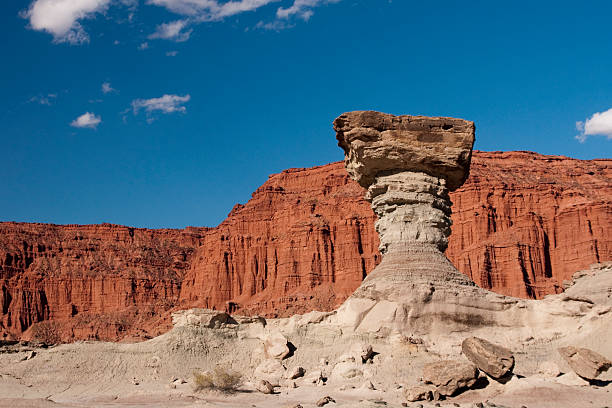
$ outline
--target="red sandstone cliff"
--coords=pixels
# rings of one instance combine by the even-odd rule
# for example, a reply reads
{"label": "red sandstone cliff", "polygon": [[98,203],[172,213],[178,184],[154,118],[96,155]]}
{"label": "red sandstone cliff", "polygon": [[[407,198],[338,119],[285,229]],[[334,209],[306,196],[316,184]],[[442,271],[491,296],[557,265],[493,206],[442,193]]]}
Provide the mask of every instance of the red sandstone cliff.
{"label": "red sandstone cliff", "polygon": [[[291,169],[270,177],[246,205],[237,205],[217,228],[190,228],[183,230],[148,230],[109,225],[76,226],[12,223],[0,223],[0,335],[18,337],[34,323],[50,318],[63,340],[86,338],[114,339],[154,335],[166,329],[168,309],[195,306],[283,316],[315,309],[328,310],[342,302],[379,261],[378,238],[373,227],[375,218],[358,185],[349,179],[341,162],[309,169]],[[584,161],[525,152],[474,152],[470,178],[463,187],[452,194],[454,225],[447,254],[460,271],[468,275],[479,285],[507,295],[537,298],[560,290],[563,281],[575,271],[597,262],[612,259],[612,190],[612,160]],[[24,338],[33,336],[30,328]]]}

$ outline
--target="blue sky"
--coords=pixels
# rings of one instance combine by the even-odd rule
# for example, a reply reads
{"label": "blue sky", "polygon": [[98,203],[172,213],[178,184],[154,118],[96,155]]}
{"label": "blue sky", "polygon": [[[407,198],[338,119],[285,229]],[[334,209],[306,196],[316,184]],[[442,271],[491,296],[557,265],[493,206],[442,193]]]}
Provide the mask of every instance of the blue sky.
{"label": "blue sky", "polygon": [[477,150],[527,150],[586,159],[612,156],[612,4],[608,1],[573,2],[517,1],[255,0],[52,0],[20,1],[4,0],[0,23],[2,63],[0,67],[0,136],[3,159],[0,163],[0,220],[81,224],[106,222],[143,227],[216,226],[237,202],[244,203],[268,175],[292,167],[308,167],[343,159],[330,122],[342,112],[368,108],[392,113],[460,117],[477,122]]}

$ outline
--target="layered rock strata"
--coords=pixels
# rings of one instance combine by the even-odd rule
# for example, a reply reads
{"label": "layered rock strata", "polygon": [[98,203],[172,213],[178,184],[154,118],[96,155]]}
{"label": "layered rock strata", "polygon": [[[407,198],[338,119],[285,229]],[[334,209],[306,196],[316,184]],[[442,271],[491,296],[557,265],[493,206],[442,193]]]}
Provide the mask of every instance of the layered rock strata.
{"label": "layered rock strata", "polygon": [[[435,290],[433,282],[446,282],[461,285],[474,285],[471,281],[451,264],[444,255],[451,230],[451,204],[448,190],[458,188],[468,176],[475,130],[473,122],[450,118],[430,118],[415,116],[396,116],[369,111],[344,113],[333,122],[338,141],[345,153],[345,163],[350,176],[368,189],[366,196],[378,218],[376,228],[380,238],[380,249],[383,255],[382,261],[364,281],[351,299],[360,301],[365,300],[403,301],[416,296],[425,303]],[[410,288],[411,294],[403,294],[406,287]]]}

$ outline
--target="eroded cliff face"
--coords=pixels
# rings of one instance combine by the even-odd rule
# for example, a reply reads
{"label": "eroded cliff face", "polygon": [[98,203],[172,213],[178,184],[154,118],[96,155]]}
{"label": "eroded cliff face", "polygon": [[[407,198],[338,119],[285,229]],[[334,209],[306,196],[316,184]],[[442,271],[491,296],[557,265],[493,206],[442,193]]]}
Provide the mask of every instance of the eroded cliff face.
{"label": "eroded cliff face", "polygon": [[[375,215],[363,197],[365,190],[349,178],[342,162],[306,169],[291,169],[270,177],[246,205],[237,205],[217,228],[188,228],[184,230],[149,230],[109,225],[64,226],[0,222],[0,336],[30,338],[32,323],[51,318],[64,341],[92,338],[111,340],[152,336],[168,328],[167,310],[192,306],[205,307],[282,317],[315,309],[331,310],[349,296],[380,260],[378,236],[374,229]],[[537,298],[561,291],[563,281],[570,278],[572,273],[600,261],[612,260],[612,189],[612,160],[583,161],[527,152],[474,152],[469,180],[451,195],[453,227],[446,253],[458,269],[481,286],[506,295]]]}
{"label": "eroded cliff face", "polygon": [[[50,320],[61,339],[115,339],[133,334],[140,337],[154,334],[161,325],[146,323],[158,319],[177,302],[185,270],[189,268],[192,255],[206,229],[166,230],[146,230],[106,224],[85,226],[14,223],[0,223],[0,334],[6,337],[18,337],[35,323]],[[32,337],[28,331],[23,338]]]}

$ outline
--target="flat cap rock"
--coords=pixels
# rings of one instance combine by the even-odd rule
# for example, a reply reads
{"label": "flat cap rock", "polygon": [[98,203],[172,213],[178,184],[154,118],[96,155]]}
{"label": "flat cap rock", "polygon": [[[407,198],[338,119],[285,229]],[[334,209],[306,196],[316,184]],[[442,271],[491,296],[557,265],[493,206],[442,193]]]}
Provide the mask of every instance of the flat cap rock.
{"label": "flat cap rock", "polygon": [[501,378],[512,371],[515,362],[514,357],[511,351],[501,346],[492,343],[483,339],[475,337],[471,337],[465,339],[462,343],[462,352],[471,362],[475,364],[477,368],[496,379]]}
{"label": "flat cap rock", "polygon": [[362,186],[366,188],[373,183],[377,175],[386,175],[404,171],[423,172],[446,180],[447,186],[451,191],[462,185],[468,176],[475,133],[474,122],[454,118],[414,116],[406,115],[398,116],[372,111],[355,111],[342,114],[334,122],[334,128],[337,133],[338,145],[345,151],[345,163],[350,176]]}

